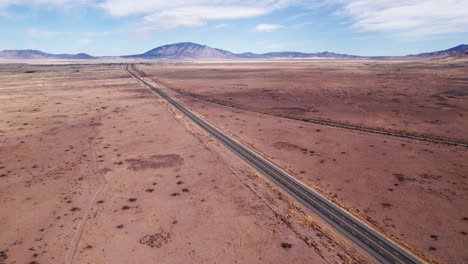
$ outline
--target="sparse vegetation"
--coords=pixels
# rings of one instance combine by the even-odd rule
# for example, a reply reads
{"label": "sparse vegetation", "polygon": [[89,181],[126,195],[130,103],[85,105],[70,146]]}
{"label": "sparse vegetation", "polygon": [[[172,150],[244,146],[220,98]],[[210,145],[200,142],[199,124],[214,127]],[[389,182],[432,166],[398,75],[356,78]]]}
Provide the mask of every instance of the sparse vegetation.
{"label": "sparse vegetation", "polygon": [[8,259],[8,255],[6,250],[0,250],[0,264],[5,264],[7,259]]}
{"label": "sparse vegetation", "polygon": [[381,203],[382,207],[385,208],[390,208],[393,206],[389,203]]}
{"label": "sparse vegetation", "polygon": [[183,158],[176,154],[169,154],[167,155],[153,155],[148,159],[129,159],[125,160],[130,164],[128,168],[132,170],[137,170],[135,171],[149,169],[166,168],[183,165]]}
{"label": "sparse vegetation", "polygon": [[292,247],[292,244],[284,242],[280,244],[282,245],[281,246],[286,249],[288,249]]}
{"label": "sparse vegetation", "polygon": [[393,176],[400,182],[411,182],[416,181],[416,179],[408,177],[402,174],[398,173],[394,173]]}
{"label": "sparse vegetation", "polygon": [[152,248],[160,248],[171,241],[171,236],[172,234],[161,229],[160,232],[154,234],[148,235],[146,235],[141,238],[139,242],[144,245],[148,246]]}
{"label": "sparse vegetation", "polygon": [[[26,78],[43,85],[37,87],[21,80],[21,89],[16,89],[11,81],[0,92],[3,97],[16,96],[3,111],[5,118],[1,120],[0,141],[7,147],[1,149],[0,183],[8,187],[1,198],[16,208],[50,209],[48,223],[41,219],[41,214],[31,215],[31,221],[38,224],[3,231],[18,233],[18,241],[7,241],[11,260],[21,246],[9,246],[21,242],[36,250],[26,252],[26,256],[53,262],[49,257],[65,255],[51,246],[51,234],[66,234],[58,243],[69,244],[69,234],[74,234],[88,206],[89,196],[96,188],[97,172],[104,173],[108,186],[98,197],[97,205],[91,209],[88,231],[102,226],[102,232],[132,236],[129,240],[112,242],[131,249],[148,246],[148,255],[158,252],[158,236],[167,237],[173,230],[174,246],[167,247],[169,259],[173,248],[180,248],[201,238],[197,228],[211,228],[205,223],[237,224],[239,215],[246,219],[243,227],[258,239],[256,228],[269,227],[272,241],[262,253],[277,247],[287,253],[291,247],[309,257],[315,254],[313,250],[303,251],[304,243],[282,242],[298,234],[283,226],[282,220],[294,227],[291,219],[276,219],[268,208],[272,205],[280,207],[287,199],[265,194],[263,178],[244,177],[245,170],[239,173],[233,165],[229,169],[247,180],[228,175],[223,148],[207,143],[213,153],[205,152],[203,145],[208,139],[196,131],[194,140],[183,137],[185,121],[175,122],[159,101],[150,99],[118,65],[105,66],[75,66],[83,70],[69,79],[70,71],[64,72],[56,65],[42,77],[43,70]],[[428,143],[414,144],[412,140],[345,130],[289,118],[320,118],[388,129],[459,137],[466,137],[460,131],[468,122],[458,116],[465,110],[459,107],[466,101],[466,95],[442,92],[448,89],[456,91],[465,85],[466,80],[458,80],[447,87],[439,85],[445,74],[458,74],[455,68],[437,75],[426,84],[424,79],[439,66],[431,62],[425,63],[423,72],[411,61],[389,65],[384,62],[366,61],[371,65],[341,63],[337,68],[332,61],[319,64],[309,62],[294,62],[294,72],[283,62],[251,64],[247,71],[242,63],[223,68],[227,64],[187,65],[144,65],[156,71],[147,76],[165,79],[172,74],[175,84],[207,97],[214,95],[234,106],[228,108],[216,103],[207,104],[180,96],[179,100],[204,116],[214,124],[240,137],[238,131],[244,131],[241,140],[293,174],[298,171],[300,180],[357,215],[382,232],[391,231],[395,239],[425,250],[442,262],[459,263],[466,232],[465,225],[468,220],[449,204],[458,205],[465,195],[466,170],[464,150]],[[77,250],[90,249],[81,256],[84,262],[90,262],[86,256],[101,252],[103,239],[89,232]],[[185,234],[191,220],[182,211],[189,205],[195,214],[207,217]],[[217,90],[234,77],[247,86],[237,86],[237,93]],[[306,243],[318,250],[340,250],[339,246],[319,249],[324,239],[321,233]],[[216,212],[217,221],[211,221],[212,213],[220,203],[231,209],[227,217],[224,212]],[[146,221],[165,228],[167,232],[148,231]],[[252,115],[252,111],[236,109],[239,105],[269,113]],[[262,97],[258,97],[257,74],[262,74]],[[432,206],[420,212],[419,201],[431,201]],[[241,246],[253,245],[251,238],[243,236]],[[19,73],[41,67],[22,65]],[[261,199],[260,203],[242,183],[246,183]],[[444,117],[448,112],[458,122],[448,122]],[[118,68],[119,78],[105,74]],[[426,234],[419,241],[411,230]],[[396,65],[402,70],[396,75],[389,73]],[[333,88],[321,79],[331,77]],[[33,155],[30,150],[37,148],[42,155]],[[16,191],[17,184],[30,189]],[[6,222],[14,222],[12,216],[5,215]],[[418,84],[408,79],[413,76],[418,77]],[[438,96],[427,98],[437,88]],[[369,77],[383,73],[376,81]],[[407,64],[413,75],[406,75]],[[441,210],[431,218],[434,208]],[[195,246],[197,256],[204,257]],[[443,221],[452,216],[456,221]],[[225,241],[233,241],[229,233]],[[412,89],[417,89],[419,94],[412,94]],[[50,203],[44,197],[54,197]],[[280,118],[271,113],[286,115]],[[209,231],[218,232],[218,226]],[[93,143],[97,152],[92,154]],[[409,98],[415,102],[408,106]],[[23,230],[33,230],[30,235]]]}

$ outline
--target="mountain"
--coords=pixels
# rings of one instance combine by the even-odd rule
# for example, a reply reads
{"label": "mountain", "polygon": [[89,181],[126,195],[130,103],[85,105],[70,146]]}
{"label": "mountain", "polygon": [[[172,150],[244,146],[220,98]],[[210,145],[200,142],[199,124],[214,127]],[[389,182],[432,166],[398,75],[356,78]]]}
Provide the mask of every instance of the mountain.
{"label": "mountain", "polygon": [[158,47],[154,49],[148,51],[142,54],[124,56],[122,57],[129,58],[159,59],[231,59],[236,57],[236,55],[228,51],[209,47],[209,46],[188,42],[183,42],[181,43],[171,44]]}
{"label": "mountain", "polygon": [[51,54],[36,50],[3,50],[5,51],[0,51],[0,58],[3,59],[93,59],[96,58],[85,53],[73,54]]}
{"label": "mountain", "polygon": [[[349,59],[360,58],[389,59],[399,57],[363,57],[345,54],[341,54],[330,52],[307,53],[286,51],[287,52],[272,52],[260,54],[250,52],[237,54],[229,51],[210,47],[209,46],[188,42],[183,42],[158,47],[141,54],[121,56],[119,57],[98,57],[107,59],[114,58],[158,59],[177,60],[183,60],[187,59],[196,60],[220,60],[243,59],[282,59],[321,58]],[[74,54],[51,54],[36,50],[6,50],[0,52],[0,59],[93,59],[97,58],[84,53]],[[405,56],[407,58],[437,58],[449,56],[468,56],[468,45],[460,45],[446,50]]]}
{"label": "mountain", "polygon": [[359,56],[350,55],[344,54],[340,54],[329,52],[310,53],[292,52],[270,52],[268,53],[261,54],[247,53],[237,54],[237,57],[242,58],[297,58],[359,58]]}
{"label": "mountain", "polygon": [[124,56],[122,57],[129,58],[158,59],[257,59],[280,58],[358,58],[358,56],[339,54],[329,52],[315,53],[287,52],[273,52],[261,54],[247,53],[236,54],[229,51],[208,47],[210,46],[187,42],[165,45],[148,51],[142,54],[130,55]]}
{"label": "mountain", "polygon": [[432,52],[418,54],[416,55],[409,55],[409,57],[414,57],[427,58],[438,57],[453,56],[460,55],[464,55],[468,53],[468,45],[464,44],[445,50]]}

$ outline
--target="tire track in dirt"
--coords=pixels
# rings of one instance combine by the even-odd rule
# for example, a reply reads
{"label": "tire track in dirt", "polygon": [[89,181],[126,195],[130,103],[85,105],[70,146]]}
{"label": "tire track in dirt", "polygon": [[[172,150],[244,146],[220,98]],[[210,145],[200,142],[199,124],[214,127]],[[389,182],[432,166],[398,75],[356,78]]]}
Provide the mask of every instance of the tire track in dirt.
{"label": "tire track in dirt", "polygon": [[[432,143],[453,146],[459,146],[468,148],[468,142],[440,137],[433,135],[411,133],[403,131],[390,130],[381,128],[367,127],[340,122],[314,118],[309,118],[293,116],[278,113],[274,113],[269,111],[251,107],[242,106],[225,101],[194,93],[178,88],[172,86],[156,78],[148,77],[153,81],[158,84],[180,94],[191,97],[195,99],[205,101],[226,107],[273,116],[285,118],[298,121],[339,128],[389,136]],[[145,73],[140,70],[135,70],[140,74],[147,77]]]}
{"label": "tire track in dirt", "polygon": [[[98,198],[104,189],[106,185],[106,181],[104,176],[99,169],[97,158],[96,149],[96,141],[98,136],[100,132],[98,127],[95,125],[95,134],[90,144],[91,156],[93,167],[93,169],[99,180],[99,186],[98,188],[91,198],[87,207],[83,214],[82,218],[79,225],[66,256],[66,264],[72,264],[83,233],[90,214],[92,210],[96,204]],[[102,114],[99,110],[99,114],[98,123],[102,118]]]}

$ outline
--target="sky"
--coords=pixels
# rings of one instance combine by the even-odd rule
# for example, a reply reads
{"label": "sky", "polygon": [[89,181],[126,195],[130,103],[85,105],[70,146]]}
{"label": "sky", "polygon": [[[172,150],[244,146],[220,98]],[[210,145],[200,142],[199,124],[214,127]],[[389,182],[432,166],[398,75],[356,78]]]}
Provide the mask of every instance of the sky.
{"label": "sky", "polygon": [[325,51],[365,56],[404,55],[446,49],[462,44],[468,44],[468,0],[242,0],[133,0],[0,0],[0,50],[11,49],[35,49],[52,53],[76,53],[83,52],[96,56],[139,54],[161,45],[189,41],[235,52],[253,52],[260,53],[278,51],[320,52]]}

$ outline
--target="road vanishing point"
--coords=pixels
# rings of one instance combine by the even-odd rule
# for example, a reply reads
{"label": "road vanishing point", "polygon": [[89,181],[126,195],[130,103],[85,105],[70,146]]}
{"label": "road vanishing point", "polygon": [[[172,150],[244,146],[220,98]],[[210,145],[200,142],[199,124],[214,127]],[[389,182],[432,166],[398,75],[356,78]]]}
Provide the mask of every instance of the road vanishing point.
{"label": "road vanishing point", "polygon": [[264,175],[306,207],[320,217],[340,233],[347,237],[360,247],[364,249],[382,263],[423,263],[421,260],[403,248],[369,227],[356,218],[303,184],[281,169],[235,140],[199,117],[183,106],[174,100],[160,89],[149,83],[140,76],[140,72],[135,69],[134,65],[127,65],[126,70],[135,78],[165,100],[211,136],[220,142],[235,154],[254,168],[259,172]]}

